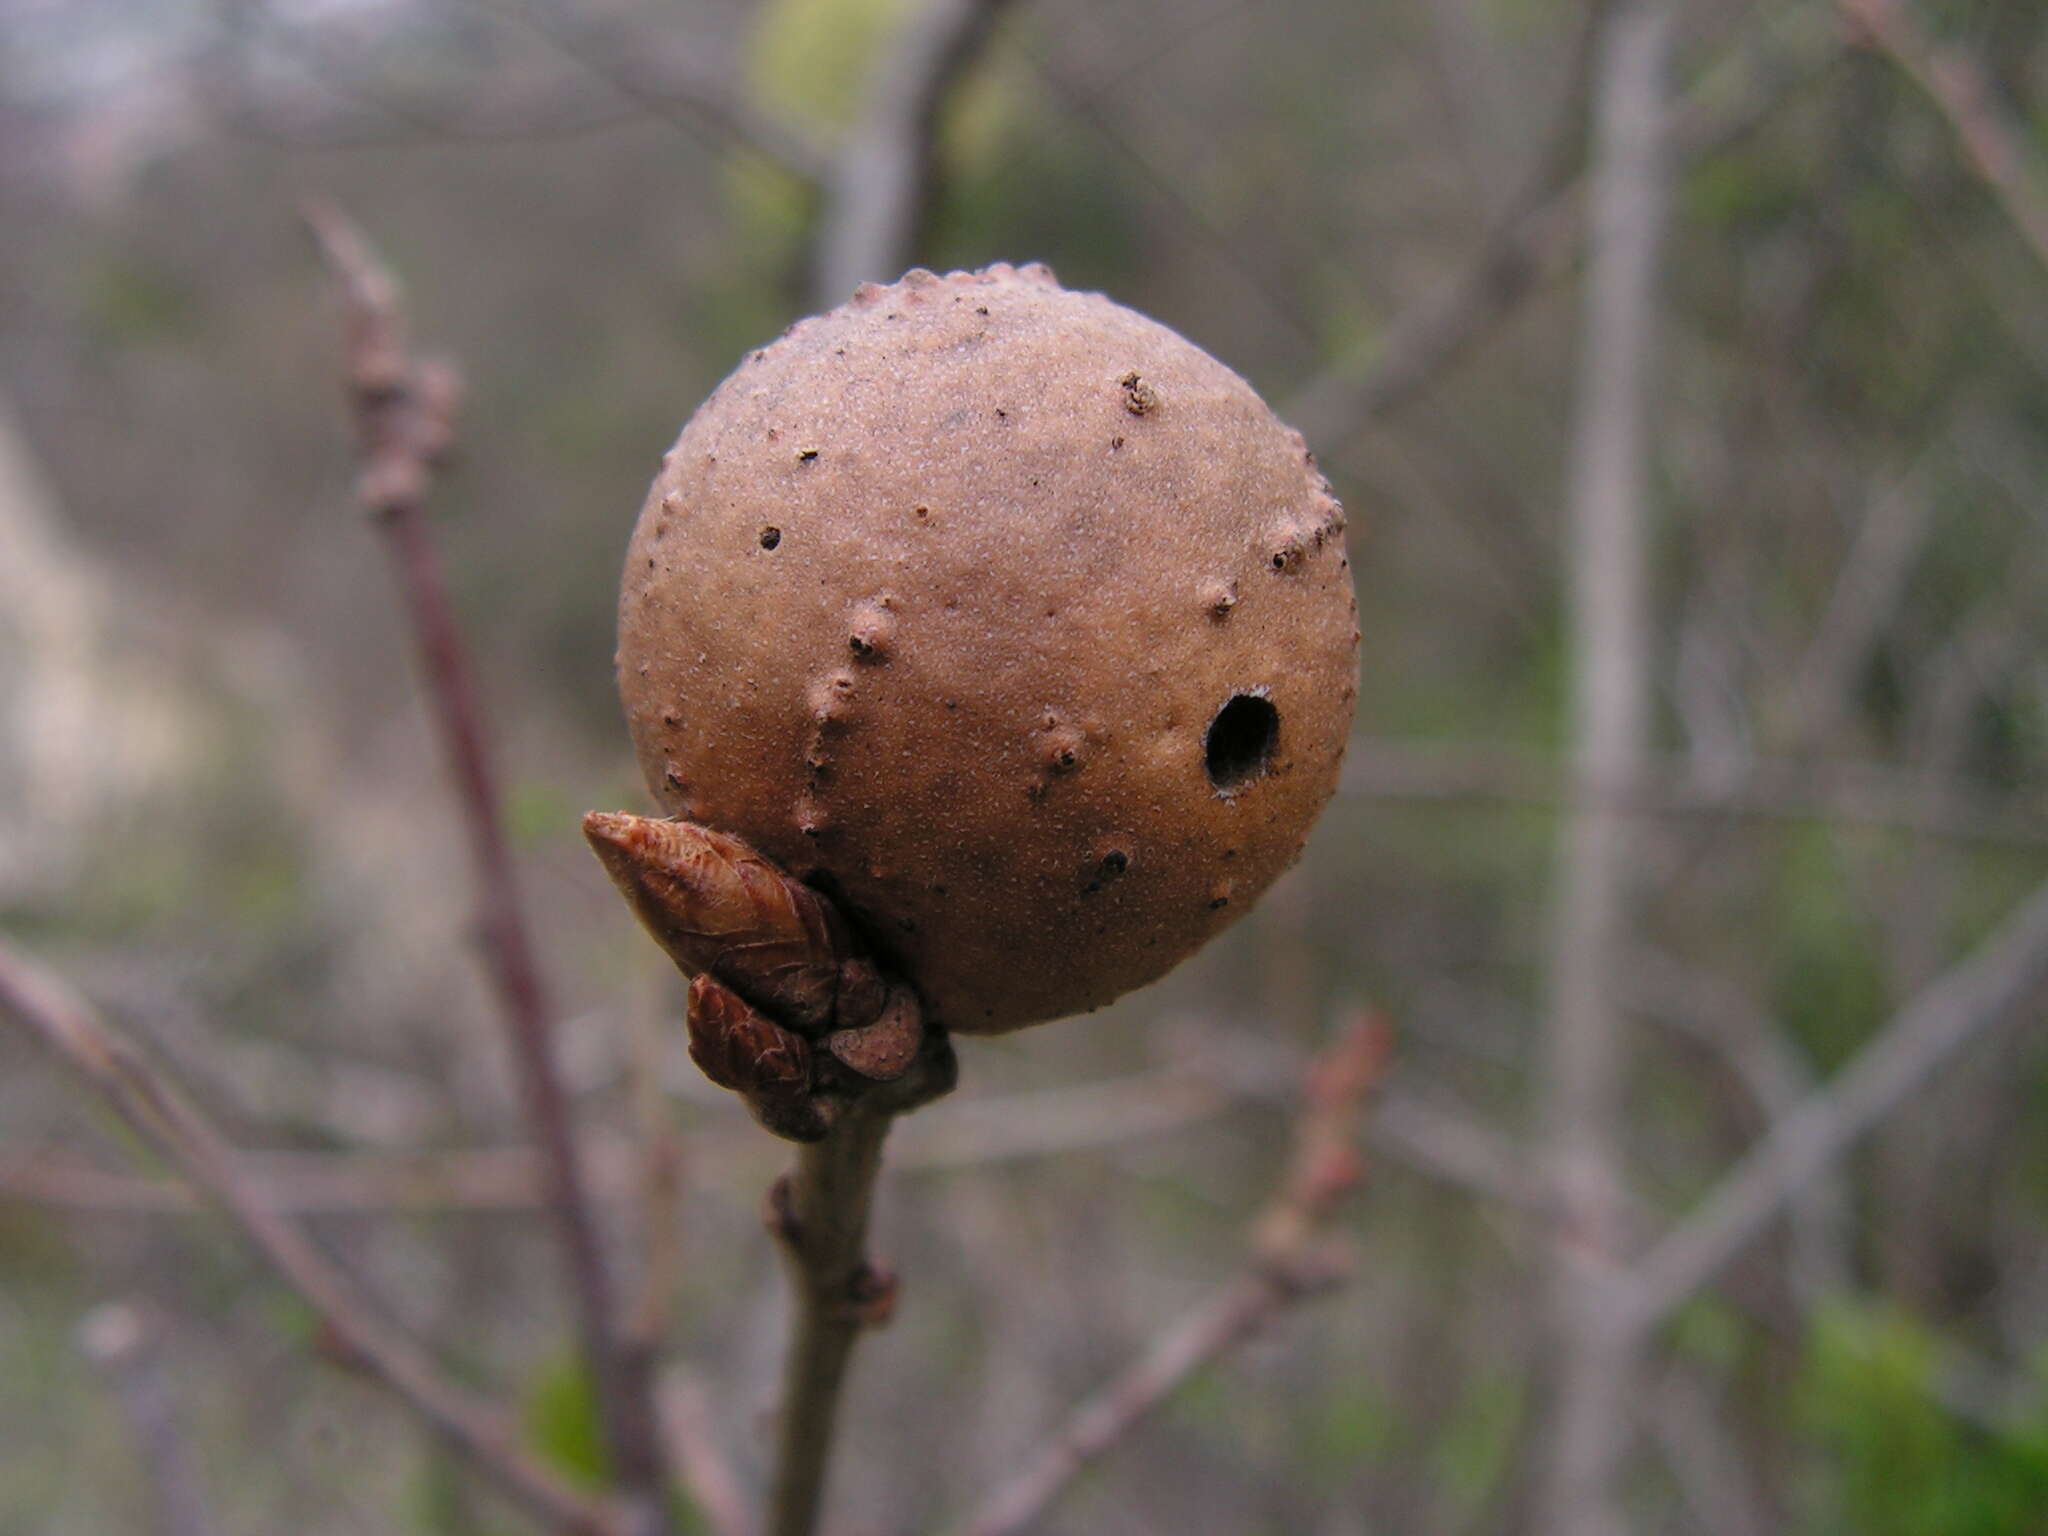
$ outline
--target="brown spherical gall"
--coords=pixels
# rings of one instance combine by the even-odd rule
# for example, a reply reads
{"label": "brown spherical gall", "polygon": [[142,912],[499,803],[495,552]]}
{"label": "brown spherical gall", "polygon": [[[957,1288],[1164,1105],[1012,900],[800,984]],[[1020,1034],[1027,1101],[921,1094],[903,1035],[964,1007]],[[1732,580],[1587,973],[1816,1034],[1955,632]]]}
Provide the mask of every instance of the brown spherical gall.
{"label": "brown spherical gall", "polygon": [[629,551],[621,604],[619,676],[632,734],[650,787],[671,813],[737,836],[832,897],[877,953],[919,989],[931,1020],[960,1032],[995,1032],[1096,1007],[1160,975],[1241,914],[1290,862],[1335,785],[1352,712],[1358,637],[1341,510],[1302,444],[1234,373],[1176,334],[1100,296],[1063,290],[1042,267],[935,276],[921,271],[800,324],[743,363],[689,421],[653,484]]}

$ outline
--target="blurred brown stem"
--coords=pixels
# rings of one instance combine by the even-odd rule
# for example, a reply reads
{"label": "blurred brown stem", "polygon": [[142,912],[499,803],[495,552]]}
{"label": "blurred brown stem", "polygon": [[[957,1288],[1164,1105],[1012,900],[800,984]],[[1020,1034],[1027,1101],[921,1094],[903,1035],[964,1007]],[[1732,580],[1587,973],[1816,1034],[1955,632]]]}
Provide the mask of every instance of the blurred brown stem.
{"label": "blurred brown stem", "polygon": [[0,1010],[14,1016],[103,1095],[134,1130],[177,1165],[191,1182],[219,1202],[263,1256],[319,1315],[340,1350],[412,1407],[461,1454],[550,1530],[582,1536],[631,1536],[614,1509],[569,1487],[522,1452],[513,1426],[493,1407],[447,1378],[411,1341],[384,1320],[351,1279],[242,1180],[234,1152],[199,1110],[81,998],[58,978],[0,944]]}
{"label": "blurred brown stem", "polygon": [[1942,112],[1970,160],[2035,256],[2048,268],[2048,196],[2029,170],[2023,139],[2002,119],[1993,90],[1981,70],[1965,53],[1936,44],[1901,0],[1841,0],[1842,10],[1859,29],[1897,63]]}
{"label": "blurred brown stem", "polygon": [[156,1326],[143,1304],[125,1301],[102,1304],[89,1314],[79,1329],[80,1348],[111,1384],[148,1475],[151,1530],[158,1536],[215,1536],[220,1528],[211,1513],[183,1430],[188,1422],[171,1390]]}
{"label": "blurred brown stem", "polygon": [[486,743],[481,697],[458,629],[442,565],[426,524],[424,502],[432,474],[451,444],[458,384],[451,366],[413,358],[402,320],[397,283],[361,231],[334,206],[310,201],[304,212],[345,295],[347,320],[347,376],[362,460],[358,499],[387,542],[418,648],[434,720],[441,735],[468,840],[486,959],[498,991],[528,1126],[538,1142],[548,1197],[577,1310],[582,1349],[600,1409],[617,1484],[634,1507],[636,1529],[655,1534],[670,1530],[666,1471],[649,1359],[628,1347],[616,1319],[611,1281],[580,1169],[567,1094],[555,1063],[548,1006],[531,937],[518,900],[516,872],[500,820],[498,790]]}
{"label": "blurred brown stem", "polygon": [[1634,1267],[1618,1323],[1632,1334],[1644,1335],[1710,1282],[1768,1227],[1789,1202],[1898,1107],[1923,1089],[1928,1079],[1982,1031],[2015,1014],[2048,979],[2048,882],[2042,884],[1968,957],[1921,990],[1833,1079],[1794,1108]]}
{"label": "blurred brown stem", "polygon": [[1363,1178],[1358,1143],[1362,1111],[1384,1072],[1391,1036],[1384,1019],[1368,1015],[1346,1028],[1310,1069],[1287,1174],[1253,1229],[1251,1257],[1238,1275],[1166,1328],[1137,1362],[1078,1408],[1016,1475],[997,1487],[963,1527],[968,1536],[1019,1536],[1035,1527],[1078,1475],[1110,1450],[1200,1371],[1292,1307],[1341,1283],[1347,1266],[1321,1242],[1340,1200]]}

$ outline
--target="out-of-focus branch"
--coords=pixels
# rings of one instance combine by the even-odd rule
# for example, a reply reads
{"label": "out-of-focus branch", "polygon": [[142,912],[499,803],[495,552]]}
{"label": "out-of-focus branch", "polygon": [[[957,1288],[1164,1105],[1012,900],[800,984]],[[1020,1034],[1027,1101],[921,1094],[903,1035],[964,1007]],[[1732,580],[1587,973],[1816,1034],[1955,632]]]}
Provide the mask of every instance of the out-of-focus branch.
{"label": "out-of-focus branch", "polygon": [[[1527,190],[1446,286],[1403,310],[1370,346],[1334,362],[1285,401],[1280,414],[1328,453],[1366,427],[1389,416],[1425,390],[1537,294],[1571,271],[1583,252],[1583,182],[1572,174],[1576,133],[1562,127]],[[1773,71],[1756,87],[1731,101],[1705,93],[1669,115],[1664,131],[1673,161],[1685,162],[1711,155],[1746,135],[1775,108],[1789,88],[1829,67],[1843,49],[1833,38],[1788,72]]]}
{"label": "out-of-focus branch", "polygon": [[1655,1326],[1723,1270],[1826,1168],[1922,1086],[1955,1053],[2048,982],[2048,884],[2043,884],[1971,956],[1924,988],[1833,1080],[1780,1122],[1675,1229],[1662,1238],[1635,1268],[1627,1293],[1624,1322],[1637,1334]]}
{"label": "out-of-focus branch", "polygon": [[1111,1450],[1193,1376],[1292,1307],[1340,1283],[1347,1265],[1323,1243],[1323,1234],[1340,1201],[1363,1177],[1357,1138],[1366,1102],[1384,1072],[1391,1037],[1384,1019],[1369,1017],[1350,1024],[1312,1066],[1296,1126],[1292,1159],[1282,1184],[1253,1228],[1250,1258],[1240,1274],[1166,1328],[1140,1360],[1079,1407],[1013,1478],[999,1485],[963,1527],[968,1536],[1019,1536],[1035,1527],[1080,1473]]}
{"label": "out-of-focus branch", "polygon": [[500,819],[500,802],[479,692],[424,512],[432,474],[451,444],[459,383],[449,363],[415,360],[403,325],[397,282],[359,229],[331,204],[311,202],[304,211],[346,299],[347,378],[362,462],[358,498],[386,541],[418,647],[431,708],[451,770],[470,853],[486,959],[498,993],[529,1130],[537,1140],[549,1189],[549,1202],[575,1303],[582,1348],[600,1406],[619,1487],[635,1507],[638,1528],[657,1533],[669,1530],[667,1480],[650,1364],[626,1347],[617,1321],[610,1275],[592,1215],[574,1140],[571,1109],[555,1063],[550,1014],[532,939],[518,899],[517,873]]}
{"label": "out-of-focus branch", "polygon": [[2048,268],[2048,194],[2029,167],[2022,137],[2004,120],[1989,82],[1979,66],[1963,52],[1937,44],[1902,0],[1839,0],[1842,10],[1863,35],[1885,51],[1915,82],[1945,117],[1974,167],[2041,264]]}
{"label": "out-of-focus branch", "polygon": [[1549,807],[1590,796],[1603,797],[1638,815],[1823,823],[1909,831],[1963,842],[2020,848],[2048,847],[2048,814],[2006,804],[1967,779],[1871,763],[1758,760],[1732,781],[1697,779],[1686,760],[1648,758],[1640,774],[1628,781],[1573,788],[1564,782],[1554,761],[1544,755],[1508,749],[1403,742],[1368,738],[1353,742],[1345,763],[1341,789],[1350,796],[1389,801],[1482,802]]}
{"label": "out-of-focus branch", "polygon": [[[1718,1057],[1746,1091],[1768,1129],[1802,1106],[1813,1091],[1813,1074],[1784,1030],[1754,1007],[1725,980],[1646,947],[1639,948],[1624,983],[1630,1005],[1686,1034],[1702,1049]],[[1849,1196],[1839,1170],[1823,1170],[1790,1202],[1789,1287],[1800,1306],[1812,1306],[1849,1288]]]}
{"label": "out-of-focus branch", "polygon": [[1338,362],[1297,391],[1281,411],[1311,442],[1336,443],[1368,421],[1390,413],[1501,321],[1527,297],[1574,259],[1578,248],[1576,173],[1583,139],[1585,88],[1598,28],[1611,0],[1589,0],[1579,27],[1556,120],[1525,187],[1458,275],[1446,287],[1403,312],[1369,352]]}
{"label": "out-of-focus branch", "polygon": [[141,1305],[116,1301],[93,1309],[79,1328],[80,1348],[109,1381],[149,1476],[151,1526],[157,1536],[213,1536],[220,1528],[211,1514],[181,1428],[180,1415],[164,1369],[157,1330]]}
{"label": "out-of-focus branch", "polygon": [[701,1383],[673,1369],[665,1374],[659,1391],[664,1420],[683,1479],[697,1510],[715,1536],[752,1536],[755,1525],[750,1501],[719,1437],[719,1425],[710,1400]]}
{"label": "out-of-focus branch", "polygon": [[1806,650],[1792,670],[1782,705],[1787,735],[1805,745],[1823,744],[1836,736],[1861,668],[1897,611],[1900,599],[1932,524],[1935,498],[1927,493],[1922,473],[1909,472],[1870,502],[1827,605]]}
{"label": "out-of-focus branch", "polygon": [[681,128],[744,146],[806,182],[822,183],[830,173],[831,156],[811,135],[792,123],[759,109],[749,98],[734,69],[708,63],[687,40],[668,37],[666,28],[641,27],[628,36],[607,37],[584,8],[549,7],[545,15],[519,6],[492,6],[492,15],[527,28],[640,111]]}
{"label": "out-of-focus branch", "polygon": [[[278,1213],[374,1215],[448,1211],[527,1214],[545,1205],[546,1187],[532,1147],[508,1145],[410,1155],[251,1150],[238,1153],[238,1167],[252,1200]],[[105,1169],[75,1158],[33,1151],[0,1157],[0,1201],[18,1201],[84,1212],[126,1215],[186,1214],[205,1208],[185,1182]],[[591,1194],[600,1201],[623,1202],[636,1191],[633,1150],[619,1139],[593,1139],[583,1145]]]}
{"label": "out-of-focus branch", "polygon": [[551,1530],[586,1536],[631,1536],[614,1509],[567,1486],[521,1451],[514,1427],[493,1407],[445,1377],[428,1357],[383,1318],[352,1281],[296,1227],[256,1197],[242,1179],[234,1153],[208,1120],[127,1041],[56,977],[0,944],[0,1011],[11,1015],[105,1097],[128,1124],[225,1209],[260,1253],[320,1316],[341,1349],[402,1399],[498,1487]]}
{"label": "out-of-focus branch", "polygon": [[862,113],[829,178],[816,267],[816,298],[824,305],[840,303],[862,282],[892,282],[907,265],[929,191],[936,132],[947,94],[978,57],[1009,0],[921,0],[892,41],[873,78]]}
{"label": "out-of-focus branch", "polygon": [[[1646,479],[1658,260],[1671,191],[1665,143],[1665,76],[1672,23],[1670,0],[1623,0],[1602,25],[1588,221],[1590,261],[1583,303],[1566,541],[1574,788],[1582,792],[1640,779],[1648,745],[1649,665],[1654,646],[1648,598],[1650,526]],[[1547,1532],[1620,1536],[1616,1477],[1628,1446],[1632,1342],[1613,1328],[1610,1298],[1623,1263],[1625,1018],[1618,993],[1628,954],[1637,818],[1605,796],[1580,792],[1560,828],[1548,1019],[1541,1064],[1541,1156],[1555,1202],[1547,1275],[1547,1350],[1553,1398],[1538,1448],[1537,1526]]]}

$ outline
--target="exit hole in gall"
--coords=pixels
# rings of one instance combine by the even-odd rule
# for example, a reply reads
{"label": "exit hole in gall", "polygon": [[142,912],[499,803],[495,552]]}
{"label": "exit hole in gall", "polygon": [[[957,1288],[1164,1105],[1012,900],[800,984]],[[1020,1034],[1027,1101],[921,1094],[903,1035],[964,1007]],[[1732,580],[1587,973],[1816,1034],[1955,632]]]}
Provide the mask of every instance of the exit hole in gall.
{"label": "exit hole in gall", "polygon": [[1204,736],[1204,767],[1210,782],[1220,794],[1230,795],[1263,775],[1270,767],[1277,744],[1280,717],[1276,708],[1262,693],[1241,693],[1229,698],[1211,721]]}

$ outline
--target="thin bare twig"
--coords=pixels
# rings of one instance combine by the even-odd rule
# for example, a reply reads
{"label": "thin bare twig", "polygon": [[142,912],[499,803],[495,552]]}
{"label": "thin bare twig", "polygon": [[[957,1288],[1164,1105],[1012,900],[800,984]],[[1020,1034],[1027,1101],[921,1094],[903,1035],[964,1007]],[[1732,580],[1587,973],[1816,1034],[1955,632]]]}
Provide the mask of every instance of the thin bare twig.
{"label": "thin bare twig", "polygon": [[816,295],[823,304],[842,303],[860,282],[892,282],[907,264],[928,196],[936,129],[948,92],[979,55],[1009,0],[922,0],[894,37],[874,76],[860,120],[840,154],[827,184],[827,204],[818,244]]}
{"label": "thin bare twig", "polygon": [[1564,782],[1554,761],[1543,754],[1486,747],[1360,739],[1347,752],[1342,792],[1364,798],[1452,803],[1469,801],[1550,807],[1588,796],[1604,797],[1639,815],[1819,823],[1907,831],[1960,842],[2019,848],[2048,847],[2048,807],[2038,812],[1994,796],[1967,779],[1907,767],[1852,761],[1755,760],[1733,779],[1702,780],[1685,759],[1650,757],[1632,781],[1573,787]]}
{"label": "thin bare twig", "polygon": [[[251,1198],[272,1211],[291,1214],[407,1214],[432,1211],[527,1214],[546,1204],[545,1184],[532,1147],[521,1144],[415,1154],[246,1150],[238,1153],[238,1167]],[[204,1209],[204,1204],[184,1181],[111,1170],[71,1157],[38,1150],[0,1156],[0,1199],[89,1212],[126,1215],[181,1215]],[[619,1139],[598,1137],[583,1143],[591,1193],[600,1202],[621,1203],[633,1194],[634,1170],[631,1149]]]}
{"label": "thin bare twig", "polygon": [[160,1348],[159,1330],[143,1306],[132,1302],[109,1302],[94,1309],[81,1324],[78,1335],[81,1349],[110,1382],[149,1476],[151,1529],[159,1536],[213,1536],[220,1528],[211,1513],[182,1430],[181,1416],[170,1388]]}
{"label": "thin bare twig", "polygon": [[500,799],[487,744],[480,696],[424,510],[432,473],[450,445],[459,386],[452,366],[413,358],[400,312],[398,284],[360,230],[331,204],[310,202],[304,213],[347,300],[347,377],[363,460],[357,497],[386,540],[414,631],[431,707],[453,778],[470,852],[486,959],[499,996],[529,1130],[540,1147],[554,1221],[577,1311],[581,1345],[601,1412],[618,1486],[635,1508],[638,1527],[653,1534],[670,1530],[665,1463],[649,1363],[625,1347],[615,1314],[612,1285],[583,1182],[567,1097],[554,1058],[550,1014],[531,936],[518,899],[516,871],[500,820]]}
{"label": "thin bare twig", "polygon": [[401,1398],[493,1483],[552,1530],[584,1536],[630,1536],[615,1509],[568,1486],[522,1451],[514,1428],[496,1408],[450,1380],[364,1296],[360,1288],[297,1228],[255,1196],[241,1177],[234,1152],[195,1106],[61,980],[0,944],[0,1010],[12,1015],[106,1098],[126,1122],[225,1209],[260,1253],[320,1316],[343,1351]]}
{"label": "thin bare twig", "polygon": [[731,65],[706,60],[690,40],[668,36],[668,29],[637,28],[631,36],[615,36],[585,7],[549,6],[545,14],[516,5],[490,5],[492,16],[532,32],[640,111],[712,142],[737,144],[806,182],[822,184],[830,172],[830,156],[811,134],[799,126],[756,106]]}
{"label": "thin bare twig", "polygon": [[[1529,188],[1446,285],[1404,309],[1369,347],[1337,360],[1297,390],[1279,412],[1327,453],[1366,427],[1388,417],[1424,391],[1537,294],[1572,270],[1583,250],[1582,180],[1571,176],[1576,135],[1566,123],[1541,162]],[[1826,69],[1843,50],[1838,39],[1831,39],[1786,74],[1773,73],[1763,86],[1729,104],[1705,95],[1670,117],[1667,129],[1671,156],[1682,163],[1712,154],[1744,137],[1775,108],[1787,88]]]}
{"label": "thin bare twig", "polygon": [[1963,52],[1937,44],[1901,0],[1838,0],[1845,15],[1869,39],[1888,53],[1943,114],[1976,170],[2038,260],[2048,268],[2048,194],[2030,169],[2022,137],[2004,120],[1989,82],[1979,66]]}
{"label": "thin bare twig", "polygon": [[1927,986],[1825,1087],[1817,1090],[1748,1153],[1678,1227],[1667,1233],[1635,1268],[1626,1291],[1623,1323],[1637,1334],[1654,1327],[1731,1263],[1812,1180],[1913,1093],[1956,1052],[2048,981],[2048,884],[2041,885],[1972,955]]}
{"label": "thin bare twig", "polygon": [[783,1248],[792,1288],[794,1328],[786,1361],[775,1467],[766,1536],[810,1536],[818,1522],[847,1368],[860,1331],[886,1323],[895,1303],[895,1277],[866,1258],[866,1233],[883,1145],[894,1115],[870,1102],[857,1101],[824,1141],[801,1147],[796,1169],[770,1189],[766,1223]]}
{"label": "thin bare twig", "polygon": [[749,1499],[719,1437],[717,1420],[703,1385],[684,1374],[673,1370],[665,1373],[659,1395],[676,1462],[697,1509],[715,1536],[752,1536],[755,1527]]}
{"label": "thin bare twig", "polygon": [[1078,1475],[1112,1448],[1195,1375],[1293,1306],[1340,1283],[1348,1267],[1322,1243],[1323,1234],[1339,1202],[1363,1177],[1358,1145],[1360,1117],[1385,1068],[1391,1035],[1384,1020],[1373,1015],[1350,1024],[1318,1059],[1308,1077],[1290,1164],[1281,1186],[1253,1228],[1250,1257],[1242,1272],[1163,1331],[1142,1358],[1074,1412],[1015,1476],[998,1486],[963,1527],[968,1536],[1019,1536],[1035,1527]]}
{"label": "thin bare twig", "polygon": [[1611,1328],[1608,1295],[1622,1263],[1626,1204],[1623,1098],[1628,1046],[1618,986],[1628,952],[1637,819],[1613,800],[1589,791],[1640,779],[1649,737],[1649,660],[1653,647],[1649,600],[1650,514],[1645,491],[1658,263],[1671,186],[1665,149],[1666,71],[1672,25],[1671,0],[1622,0],[1602,27],[1588,221],[1590,260],[1583,303],[1567,544],[1574,799],[1559,838],[1550,1006],[1541,1067],[1542,1154],[1556,1206],[1547,1265],[1547,1339],[1554,1400],[1539,1443],[1538,1528],[1584,1536],[1619,1536],[1616,1475],[1627,1446],[1631,1342]]}

